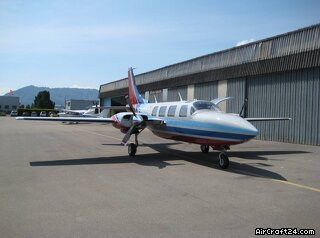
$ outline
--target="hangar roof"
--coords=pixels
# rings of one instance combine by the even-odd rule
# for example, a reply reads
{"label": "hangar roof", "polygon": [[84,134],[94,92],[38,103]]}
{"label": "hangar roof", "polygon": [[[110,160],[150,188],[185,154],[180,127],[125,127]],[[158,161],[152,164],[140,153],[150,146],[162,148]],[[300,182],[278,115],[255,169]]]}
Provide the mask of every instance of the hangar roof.
{"label": "hangar roof", "polygon": [[[202,56],[151,71],[142,74],[136,75],[136,82],[141,91],[152,90],[170,86],[171,87],[209,81],[241,77],[251,75],[312,67],[320,66],[320,24],[316,24],[311,26],[251,43]],[[127,88],[127,78],[108,83],[100,86],[100,97],[119,95],[124,93]],[[182,80],[171,80],[173,79],[184,79]]]}

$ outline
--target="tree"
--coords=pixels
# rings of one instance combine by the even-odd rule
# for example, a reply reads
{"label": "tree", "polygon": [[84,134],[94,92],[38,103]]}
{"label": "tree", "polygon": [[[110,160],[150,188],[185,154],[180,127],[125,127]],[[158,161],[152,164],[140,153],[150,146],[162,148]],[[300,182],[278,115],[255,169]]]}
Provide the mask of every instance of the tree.
{"label": "tree", "polygon": [[19,106],[19,108],[24,109],[25,107],[23,104]]}
{"label": "tree", "polygon": [[50,93],[47,91],[40,91],[36,97],[35,96],[34,102],[32,106],[32,107],[36,108],[45,109],[54,109],[55,104],[50,99]]}

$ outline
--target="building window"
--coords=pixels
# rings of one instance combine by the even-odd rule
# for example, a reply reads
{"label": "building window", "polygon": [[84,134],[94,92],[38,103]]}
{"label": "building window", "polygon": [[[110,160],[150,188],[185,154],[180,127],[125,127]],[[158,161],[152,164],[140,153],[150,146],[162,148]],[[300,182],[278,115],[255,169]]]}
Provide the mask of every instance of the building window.
{"label": "building window", "polygon": [[188,105],[184,105],[182,106],[181,107],[179,113],[179,117],[187,117],[187,115]]}
{"label": "building window", "polygon": [[12,106],[12,109],[15,110],[17,109],[17,106]]}
{"label": "building window", "polygon": [[175,116],[175,112],[177,107],[175,104],[174,106],[170,106],[168,110],[168,117],[174,117]]}
{"label": "building window", "polygon": [[165,116],[166,108],[168,107],[164,106],[161,106],[163,107],[160,107],[159,113],[159,117],[164,117]]}
{"label": "building window", "polygon": [[158,110],[158,106],[155,106],[154,109],[153,107],[152,116],[156,116]]}
{"label": "building window", "polygon": [[9,105],[5,105],[5,109],[9,109]]}

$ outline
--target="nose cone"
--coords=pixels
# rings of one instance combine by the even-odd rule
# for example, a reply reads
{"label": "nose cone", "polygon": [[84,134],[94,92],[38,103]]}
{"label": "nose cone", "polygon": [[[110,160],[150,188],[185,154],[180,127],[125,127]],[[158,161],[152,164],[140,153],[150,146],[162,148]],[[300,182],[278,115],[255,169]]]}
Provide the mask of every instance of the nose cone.
{"label": "nose cone", "polygon": [[223,131],[223,132],[237,135],[236,137],[240,139],[240,138],[244,141],[249,140],[253,138],[258,134],[258,130],[249,122],[244,119],[238,115],[217,112],[207,111],[203,111],[203,112],[195,114],[194,117],[197,120],[204,122],[210,123],[212,126],[212,128],[214,128],[218,131]]}
{"label": "nose cone", "polygon": [[239,127],[240,128],[244,130],[247,134],[252,136],[253,139],[258,133],[258,131],[252,124],[241,117],[237,115],[234,116],[237,117],[237,124]]}

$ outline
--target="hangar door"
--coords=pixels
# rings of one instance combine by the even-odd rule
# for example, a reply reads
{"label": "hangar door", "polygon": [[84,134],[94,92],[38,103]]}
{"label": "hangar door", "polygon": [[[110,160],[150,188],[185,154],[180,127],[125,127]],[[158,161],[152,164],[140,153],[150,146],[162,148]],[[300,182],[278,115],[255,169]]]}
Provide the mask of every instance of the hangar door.
{"label": "hangar door", "polygon": [[246,84],[245,78],[241,78],[237,79],[231,79],[227,81],[227,92],[226,96],[234,98],[232,100],[228,100],[227,103],[227,112],[230,113],[240,113],[242,107],[244,102],[245,96],[245,82]]}
{"label": "hangar door", "polygon": [[320,92],[320,68],[313,68],[303,70],[286,72],[252,77],[247,79],[248,93],[248,117],[291,117],[292,121],[256,122],[253,124],[259,129],[259,133],[257,139],[278,141],[303,144],[320,145],[320,104],[319,100]]}
{"label": "hangar door", "polygon": [[157,102],[163,102],[163,90],[156,90],[154,91],[150,91],[149,94],[149,101],[150,103],[154,103],[156,98]]}
{"label": "hangar door", "polygon": [[180,93],[183,100],[187,100],[187,86],[180,86],[182,87],[177,87],[168,89],[168,96],[167,101],[169,102],[176,101],[180,101],[179,94]]}
{"label": "hangar door", "polygon": [[194,85],[194,95],[195,99],[202,100],[213,100],[213,99],[218,97],[218,81],[213,81],[213,82],[197,84]]}

